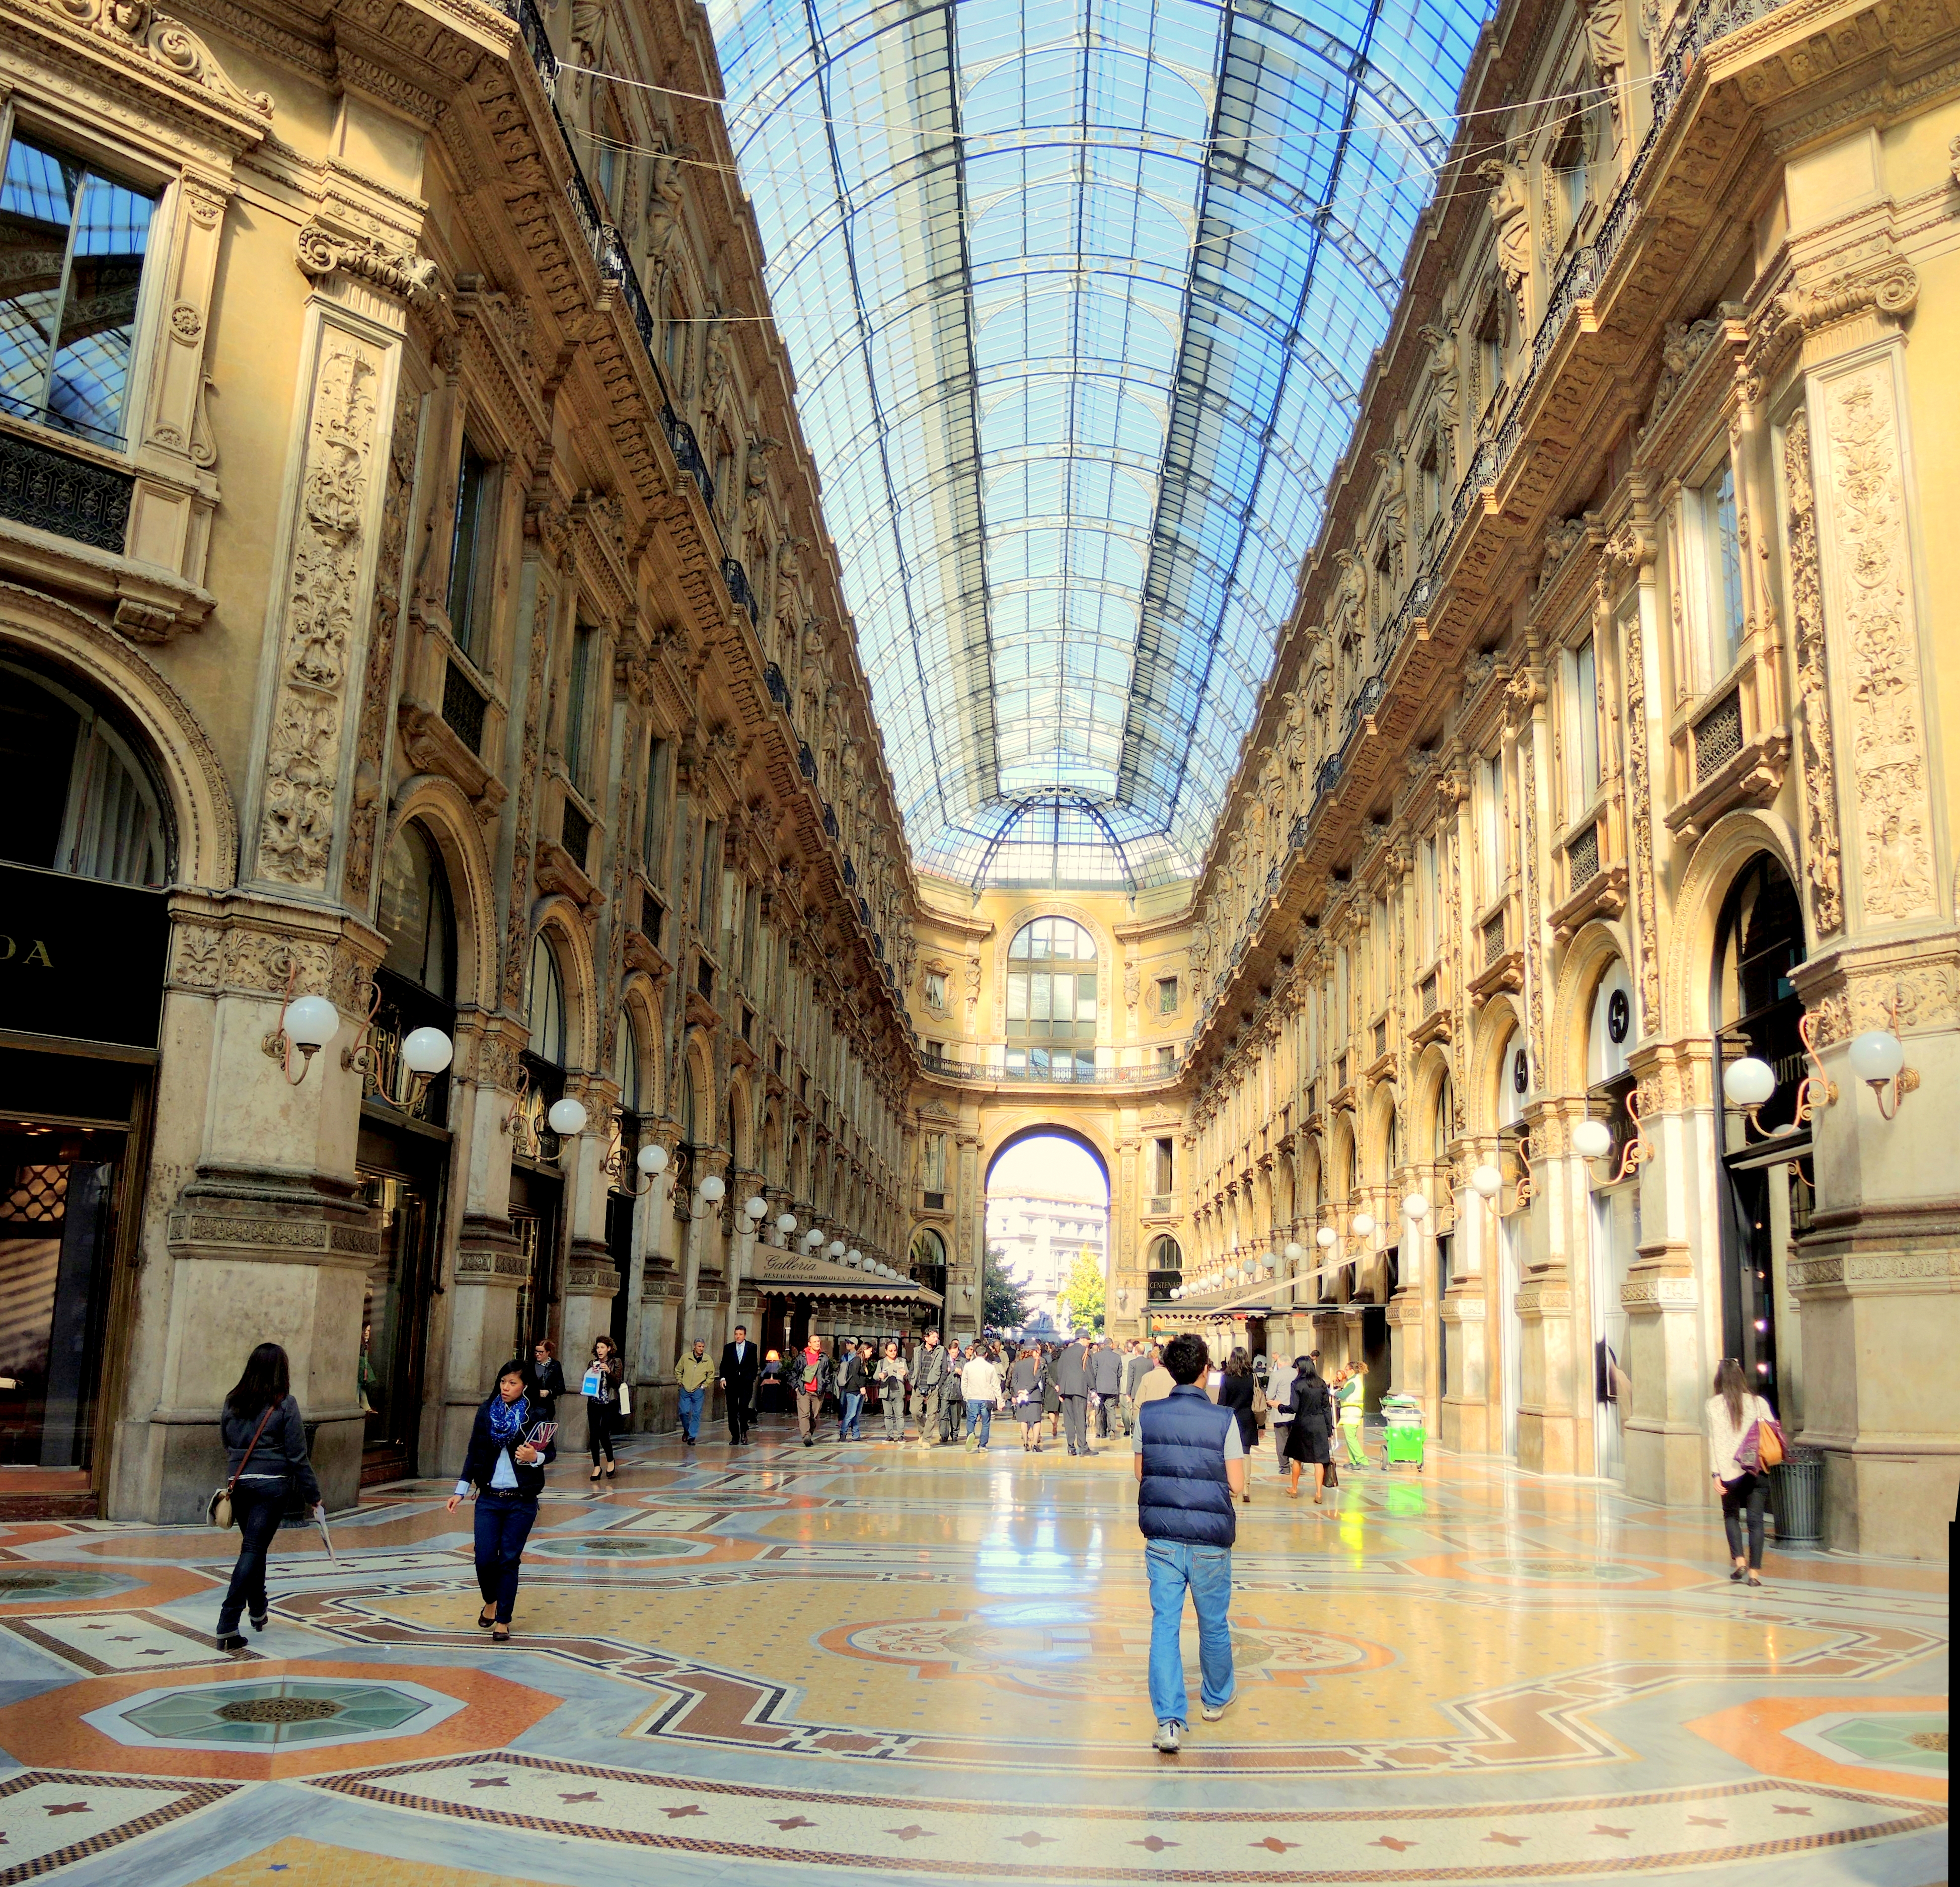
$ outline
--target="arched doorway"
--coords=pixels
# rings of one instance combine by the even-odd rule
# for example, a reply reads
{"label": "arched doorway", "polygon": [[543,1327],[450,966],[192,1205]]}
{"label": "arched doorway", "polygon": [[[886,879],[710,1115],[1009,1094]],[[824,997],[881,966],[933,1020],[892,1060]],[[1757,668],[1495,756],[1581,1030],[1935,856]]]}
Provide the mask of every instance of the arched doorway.
{"label": "arched doorway", "polygon": [[9,913],[0,960],[0,1466],[94,1471],[103,1361],[125,1350],[121,1325],[134,1312],[136,1245],[156,1077],[169,923],[163,889],[180,869],[169,794],[148,740],[132,721],[77,677],[10,647],[0,662],[0,783],[8,812],[0,827],[0,885]]}
{"label": "arched doorway", "polygon": [[373,981],[368,1061],[356,1165],[363,1196],[373,1209],[381,1244],[366,1279],[358,1371],[364,1423],[363,1485],[414,1475],[417,1469],[429,1299],[438,1268],[438,1245],[449,1155],[447,1072],[428,1082],[419,1095],[401,1057],[401,1044],[415,1028],[432,1026],[453,1037],[456,1025],[457,928],[448,875],[433,834],[413,818],[398,830],[382,859],[377,923],[388,945]]}
{"label": "arched doorway", "polygon": [[[1010,1136],[995,1150],[986,1170],[981,1324],[1043,1340],[1061,1341],[1078,1327],[1099,1333],[1129,1307],[1110,1303],[1110,1193],[1102,1154],[1083,1135],[1057,1127],[1032,1127]],[[1016,1303],[1021,1315],[1007,1314]]]}
{"label": "arched doorway", "polygon": [[1793,1127],[1798,1090],[1809,1066],[1799,1028],[1804,1013],[1791,977],[1806,955],[1798,892],[1778,860],[1760,853],[1743,866],[1726,895],[1717,925],[1710,1004],[1718,1066],[1749,1055],[1768,1064],[1777,1087],[1754,1117],[1729,1104],[1717,1081],[1715,1104],[1720,1111],[1721,1280],[1723,1355],[1739,1359],[1752,1387],[1774,1405],[1787,1423],[1799,1420],[1801,1410],[1789,1393],[1797,1372],[1795,1321],[1780,1331],[1777,1312],[1791,1240],[1807,1226],[1815,1193],[1809,1127]]}

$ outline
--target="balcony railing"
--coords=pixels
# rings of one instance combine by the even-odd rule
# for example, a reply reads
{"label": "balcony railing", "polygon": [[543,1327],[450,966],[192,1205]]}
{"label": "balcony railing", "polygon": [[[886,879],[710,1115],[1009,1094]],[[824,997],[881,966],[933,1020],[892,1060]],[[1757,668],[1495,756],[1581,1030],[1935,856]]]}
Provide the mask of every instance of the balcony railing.
{"label": "balcony railing", "polygon": [[[1000,1062],[977,1062],[928,1053],[921,1056],[921,1065],[926,1073],[970,1082],[1006,1082],[1069,1086],[1130,1085],[1167,1083],[1176,1080],[1181,1071],[1181,1060],[1166,1066],[1159,1063],[1131,1067],[1098,1066],[1093,1068],[1033,1066],[1011,1069],[1007,1066],[1005,1044],[994,1044],[1001,1051]],[[1026,1045],[1017,1044],[1017,1052]]]}
{"label": "balcony railing", "polygon": [[724,557],[721,564],[722,572],[731,597],[737,604],[746,610],[753,623],[759,623],[759,606],[751,587],[744,568],[740,561],[731,557]]}
{"label": "balcony railing", "polygon": [[790,706],[791,697],[788,686],[779,666],[772,661],[765,665],[764,677],[766,688],[771,699],[785,709]]}

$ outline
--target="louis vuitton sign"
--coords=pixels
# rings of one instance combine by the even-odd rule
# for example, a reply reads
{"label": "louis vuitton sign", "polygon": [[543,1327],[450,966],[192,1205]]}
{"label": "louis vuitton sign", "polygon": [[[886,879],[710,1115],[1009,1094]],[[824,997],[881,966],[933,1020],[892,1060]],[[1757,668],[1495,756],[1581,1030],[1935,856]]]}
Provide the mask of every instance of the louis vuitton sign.
{"label": "louis vuitton sign", "polygon": [[157,1046],[168,932],[165,893],[10,864],[0,864],[0,1029],[146,1047]]}

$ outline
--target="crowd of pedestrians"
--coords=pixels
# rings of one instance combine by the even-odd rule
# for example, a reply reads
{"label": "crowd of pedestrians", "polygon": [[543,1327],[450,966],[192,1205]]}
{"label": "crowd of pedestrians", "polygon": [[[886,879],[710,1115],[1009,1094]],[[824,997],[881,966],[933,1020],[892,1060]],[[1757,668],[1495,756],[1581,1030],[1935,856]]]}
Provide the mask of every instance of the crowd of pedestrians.
{"label": "crowd of pedestrians", "polygon": [[[731,1439],[746,1439],[757,1382],[779,1382],[788,1395],[800,1442],[992,1449],[997,1421],[1016,1433],[1025,1454],[1057,1447],[1072,1458],[1094,1453],[1096,1442],[1135,1435],[1138,1409],[1176,1386],[1157,1347],[1145,1340],[1080,1336],[1052,1343],[989,1334],[963,1344],[930,1331],[905,1347],[896,1340],[809,1337],[781,1364],[758,1361],[743,1330],[722,1354],[722,1388],[737,1397],[748,1384],[748,1405],[730,1414]],[[1347,1438],[1351,1465],[1360,1466],[1361,1372],[1344,1369],[1324,1379],[1317,1353],[1273,1363],[1240,1347],[1216,1359],[1208,1351],[1195,1386],[1208,1401],[1231,1414],[1243,1459],[1256,1456],[1262,1430],[1270,1426],[1278,1469],[1297,1495],[1305,1466],[1312,1465],[1315,1504],[1338,1481],[1332,1449],[1337,1432]],[[683,1436],[694,1445],[706,1383],[715,1379],[698,1341],[680,1366]],[[1246,1505],[1252,1499],[1249,1481],[1235,1496]]]}

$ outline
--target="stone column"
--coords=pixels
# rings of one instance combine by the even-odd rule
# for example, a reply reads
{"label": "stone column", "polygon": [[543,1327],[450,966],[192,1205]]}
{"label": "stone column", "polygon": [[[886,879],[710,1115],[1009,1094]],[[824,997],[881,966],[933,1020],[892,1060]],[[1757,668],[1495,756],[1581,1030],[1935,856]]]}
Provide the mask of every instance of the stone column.
{"label": "stone column", "polygon": [[479,1404],[490,1391],[495,1371],[511,1354],[517,1296],[526,1269],[523,1252],[510,1222],[511,1145],[507,1123],[517,1098],[517,1053],[526,1037],[520,1025],[499,1019],[482,1028],[459,1022],[451,1108],[453,1121],[468,1117],[468,1162],[450,1210],[460,1215],[449,1312],[439,1452],[444,1462],[460,1461]]}
{"label": "stone column", "polygon": [[1439,1399],[1438,1433],[1442,1446],[1465,1453],[1494,1452],[1500,1430],[1491,1347],[1493,1339],[1489,1300],[1492,1282],[1497,1273],[1494,1243],[1498,1231],[1497,1211],[1468,1184],[1469,1171],[1497,1156],[1495,1136],[1461,1141],[1447,1177],[1455,1203],[1452,1277],[1443,1295],[1440,1315],[1451,1332],[1448,1393]]}
{"label": "stone column", "polygon": [[1713,1050],[1708,1041],[1646,1044],[1630,1057],[1643,1135],[1651,1155],[1638,1165],[1642,1237],[1620,1299],[1628,1317],[1626,1370],[1630,1382],[1624,1420],[1628,1493],[1634,1497],[1672,1504],[1700,1504],[1710,1498],[1703,1413],[1715,1359],[1721,1354],[1721,1251],[1713,1100]]}
{"label": "stone column", "polygon": [[[1803,1441],[1824,1451],[1825,1544],[1840,1550],[1930,1557],[1943,1554],[1960,1471],[1960,1396],[1950,1360],[1960,1340],[1960,1189],[1954,1177],[1952,1098],[1960,1089],[1960,939],[1952,922],[1955,862],[1937,753],[1939,683],[1950,684],[1952,662],[1927,607],[1930,560],[1919,534],[1943,528],[1930,493],[1914,491],[1911,428],[1950,425],[1950,390],[1930,357],[1914,368],[1901,328],[1920,287],[1914,267],[1845,218],[1844,240],[1860,246],[1816,262],[1818,286],[1799,288],[1782,301],[1803,331],[1805,406],[1789,421],[1783,442],[1793,631],[1804,717],[1805,888],[1817,945],[1794,977],[1835,1102],[1822,1099],[1814,1120],[1816,1208],[1788,1273],[1803,1310]],[[1908,1074],[1875,1092],[1849,1066],[1850,1040],[1876,1029],[1901,1041]],[[1850,141],[1823,161],[1857,157],[1863,146]]]}
{"label": "stone column", "polygon": [[697,1149],[693,1156],[692,1188],[689,1201],[689,1216],[682,1269],[681,1332],[682,1348],[689,1347],[696,1335],[713,1341],[713,1331],[700,1326],[701,1273],[708,1240],[720,1238],[721,1205],[709,1203],[701,1194],[702,1181],[711,1175],[720,1176],[726,1168],[730,1156],[721,1149]]}
{"label": "stone column", "polygon": [[778,1209],[772,1206],[768,1215],[760,1222],[749,1217],[745,1208],[750,1197],[762,1197],[768,1204],[763,1175],[756,1171],[740,1171],[731,1175],[730,1194],[733,1226],[723,1341],[732,1342],[734,1326],[739,1321],[754,1325],[755,1293],[750,1280],[760,1229]]}
{"label": "stone column", "polygon": [[679,1273],[672,1253],[661,1248],[672,1225],[673,1158],[679,1142],[679,1123],[663,1115],[648,1127],[647,1138],[667,1151],[670,1162],[651,1182],[635,1210],[633,1270],[627,1286],[632,1295],[628,1347],[629,1374],[635,1388],[634,1429],[642,1431],[664,1430],[677,1423],[677,1391],[673,1377],[673,1331],[679,1299]]}
{"label": "stone column", "polygon": [[604,1237],[608,1175],[604,1165],[606,1141],[597,1125],[609,1117],[609,1089],[590,1085],[577,1096],[588,1109],[588,1130],[562,1142],[559,1158],[564,1178],[564,1203],[568,1220],[568,1258],[559,1318],[561,1357],[571,1393],[561,1403],[561,1450],[582,1449],[587,1444],[587,1417],[584,1398],[575,1392],[599,1334],[610,1333],[612,1302],[622,1282]]}

